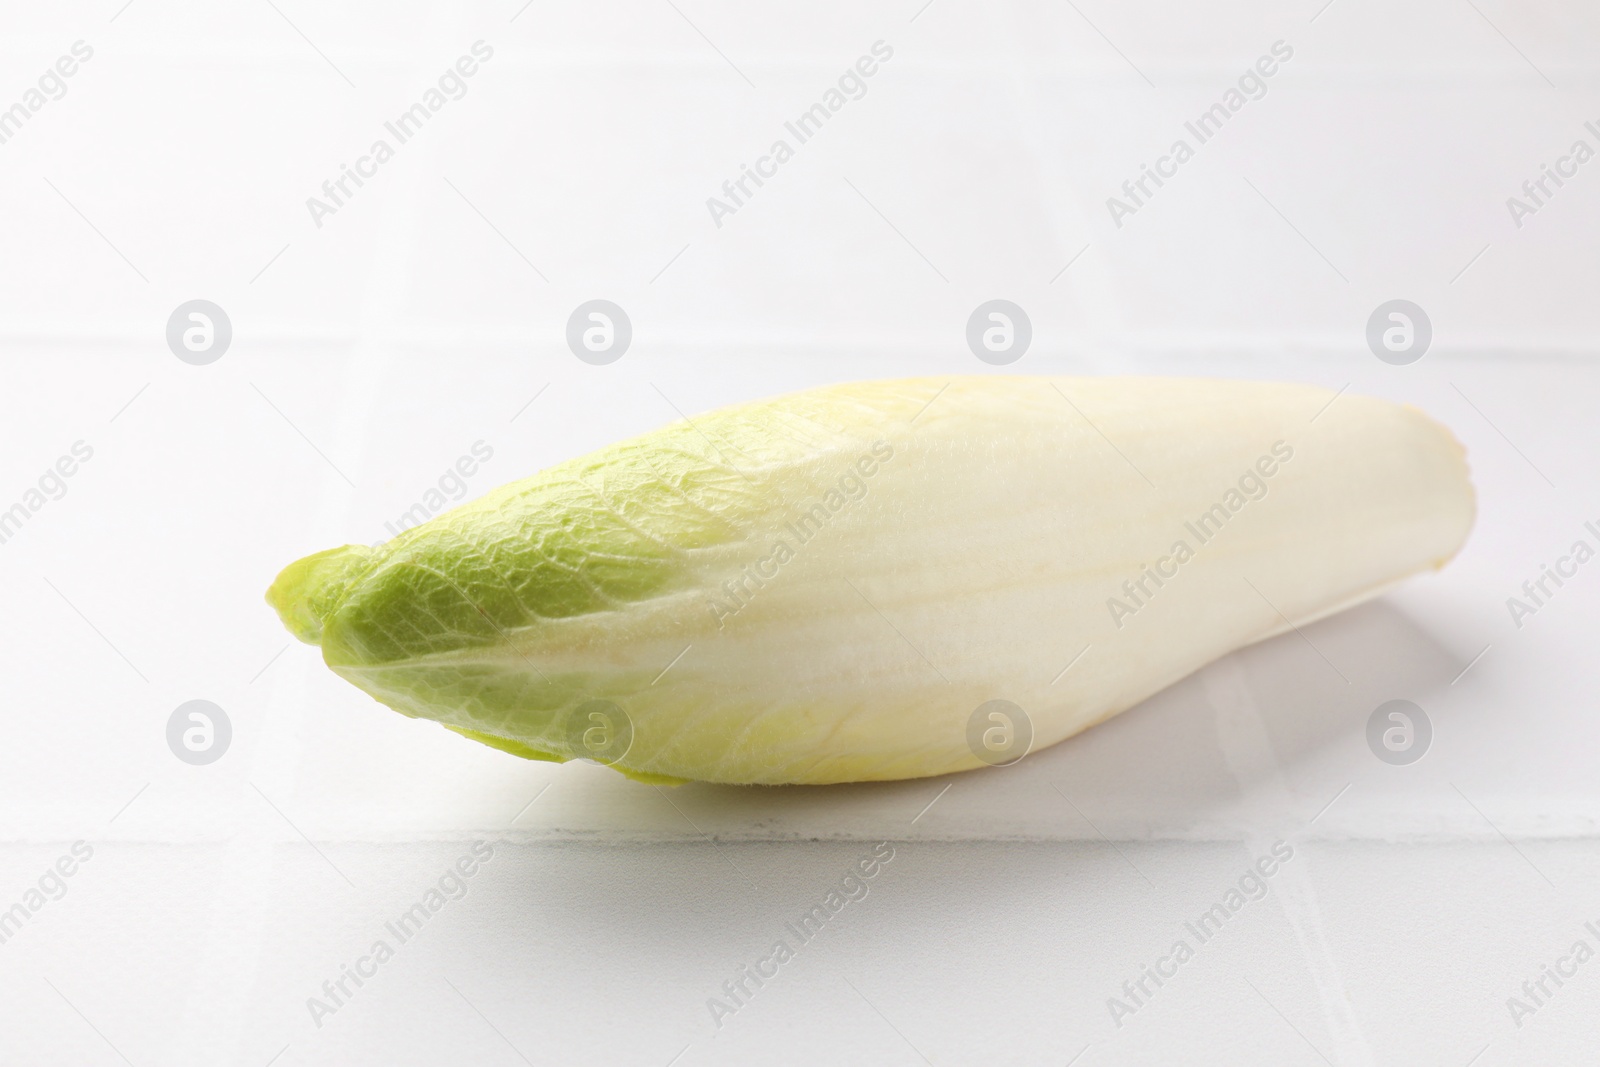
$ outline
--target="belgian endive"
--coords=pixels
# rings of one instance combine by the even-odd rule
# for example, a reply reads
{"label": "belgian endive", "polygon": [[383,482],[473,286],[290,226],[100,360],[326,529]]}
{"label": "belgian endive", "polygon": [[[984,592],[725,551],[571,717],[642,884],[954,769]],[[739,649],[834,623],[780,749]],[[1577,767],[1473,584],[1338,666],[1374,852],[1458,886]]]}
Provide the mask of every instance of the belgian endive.
{"label": "belgian endive", "polygon": [[330,669],[390,707],[529,759],[594,758],[646,782],[827,783],[926,776],[1008,762],[1100,723],[1222,655],[1377,595],[1406,576],[1440,567],[1460,549],[1474,520],[1474,498],[1462,449],[1445,428],[1407,406],[1295,384],[1144,378],[993,377],[851,383],[725,408],[608,447],[503,487],[375,547],[347,545],[291,563],[267,594],[294,636],[319,646]]}

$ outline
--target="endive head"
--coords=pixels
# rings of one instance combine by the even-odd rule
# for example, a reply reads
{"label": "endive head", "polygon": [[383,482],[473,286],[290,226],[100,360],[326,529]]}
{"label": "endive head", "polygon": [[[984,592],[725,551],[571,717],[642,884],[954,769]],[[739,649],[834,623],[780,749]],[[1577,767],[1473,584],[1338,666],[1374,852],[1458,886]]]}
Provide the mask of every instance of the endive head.
{"label": "endive head", "polygon": [[[1095,724],[1233,649],[1359,600],[1455,554],[1472,522],[1472,495],[1459,447],[1442,427],[1400,406],[1304,386],[1160,379],[994,378],[853,383],[725,409],[622,442],[499,489],[375,547],[348,545],[291,563],[267,595],[294,636],[320,647],[327,666],[386,705],[530,759],[595,758],[637,778],[747,783],[832,782],[927,776],[992,764],[990,739],[1024,738],[1036,750]],[[1182,569],[1147,578],[1184,541]]]}

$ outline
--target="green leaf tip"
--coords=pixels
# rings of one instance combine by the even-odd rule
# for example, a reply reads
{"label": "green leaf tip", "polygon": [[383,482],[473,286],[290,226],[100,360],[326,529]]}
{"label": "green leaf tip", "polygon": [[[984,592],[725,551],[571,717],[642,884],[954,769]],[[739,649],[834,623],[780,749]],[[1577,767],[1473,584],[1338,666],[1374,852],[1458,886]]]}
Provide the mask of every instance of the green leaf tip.
{"label": "green leaf tip", "polygon": [[354,584],[371,566],[374,550],[365,545],[345,545],[298,559],[283,569],[267,591],[266,600],[275,609],[286,628],[300,641],[314,646],[321,642],[324,622],[337,608]]}

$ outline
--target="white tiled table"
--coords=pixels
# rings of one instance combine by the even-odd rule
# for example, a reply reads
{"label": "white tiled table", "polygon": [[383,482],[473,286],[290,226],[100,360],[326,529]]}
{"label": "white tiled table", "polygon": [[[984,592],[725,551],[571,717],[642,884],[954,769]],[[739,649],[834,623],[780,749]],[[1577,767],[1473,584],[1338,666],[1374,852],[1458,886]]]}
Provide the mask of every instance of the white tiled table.
{"label": "white tiled table", "polygon": [[[1517,229],[1504,203],[1600,116],[1593,57],[1600,17],[1573,4],[1255,5],[815,5],[775,14],[717,3],[469,4],[449,15],[413,5],[235,7],[115,0],[90,10],[8,13],[0,44],[0,107],[82,38],[95,54],[0,150],[6,255],[0,259],[0,506],[9,506],[80,439],[94,454],[0,551],[7,738],[0,750],[0,908],[11,906],[79,839],[94,853],[0,950],[0,1063],[29,1064],[812,1063],[1318,1063],[1553,1064],[1593,1053],[1600,964],[1586,964],[1517,1027],[1506,1004],[1600,920],[1595,694],[1600,570],[1588,566],[1519,630],[1505,601],[1598,519],[1596,162]],[[1101,728],[1002,770],[932,781],[824,789],[653,789],[593,767],[525,764],[384,711],[288,641],[260,594],[284,561],[342,541],[371,541],[479,440],[493,448],[470,494],[689,411],[844,378],[1008,372],[1200,374],[1304,380],[1418,403],[1467,443],[1482,510],[1472,542],[1447,570],[1329,621],[1219,662]],[[467,88],[319,230],[304,203],[479,39],[495,50]],[[1104,203],[1280,39],[1294,59],[1121,230]],[[837,116],[719,229],[704,203],[880,39],[895,53]],[[720,1028],[707,1006],[881,840],[895,858]],[[1294,851],[1253,900],[1120,1025],[1107,1006],[1280,840]],[[632,349],[607,368],[580,364],[562,342],[567,314],[594,296],[622,303],[636,326]],[[999,295],[1028,309],[1034,347],[1009,369],[979,364],[962,340],[971,308]],[[1366,316],[1395,296],[1427,308],[1436,339],[1421,363],[1391,368],[1366,351]],[[233,347],[210,367],[180,364],[162,338],[172,308],[200,296],[228,310]],[[1366,717],[1394,697],[1423,706],[1436,734],[1424,760],[1389,767],[1366,748]],[[163,738],[172,708],[198,697],[226,708],[235,736],[215,765],[180,764]],[[494,856],[404,945],[387,930],[477,840]],[[330,1015],[307,1007],[382,938],[396,951]]]}

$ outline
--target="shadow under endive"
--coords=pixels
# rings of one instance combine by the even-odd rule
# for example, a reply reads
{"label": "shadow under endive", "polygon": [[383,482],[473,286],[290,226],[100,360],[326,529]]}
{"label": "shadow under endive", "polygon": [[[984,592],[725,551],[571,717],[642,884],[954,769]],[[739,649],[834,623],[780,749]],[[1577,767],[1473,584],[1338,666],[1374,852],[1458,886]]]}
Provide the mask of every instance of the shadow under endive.
{"label": "shadow under endive", "polygon": [[[669,789],[670,800],[697,831],[719,839],[1015,839],[1180,837],[1231,808],[1267,774],[1293,781],[1296,767],[1326,759],[1369,760],[1364,734],[1367,718],[1380,703],[1400,697],[1427,705],[1429,695],[1447,687],[1465,665],[1393,604],[1380,599],[1230,654],[1100,725],[1005,767],[909,781],[821,786],[743,787],[696,783]],[[619,788],[631,788],[638,804],[664,804],[656,790],[618,782]],[[1252,733],[1247,739],[1229,736],[1240,729]]]}

